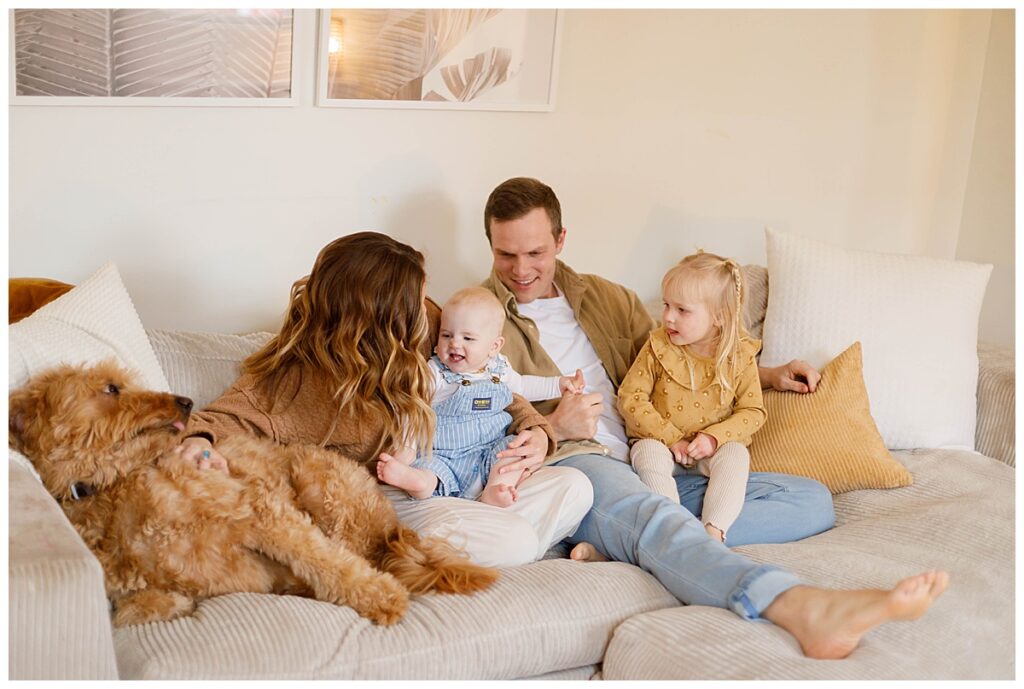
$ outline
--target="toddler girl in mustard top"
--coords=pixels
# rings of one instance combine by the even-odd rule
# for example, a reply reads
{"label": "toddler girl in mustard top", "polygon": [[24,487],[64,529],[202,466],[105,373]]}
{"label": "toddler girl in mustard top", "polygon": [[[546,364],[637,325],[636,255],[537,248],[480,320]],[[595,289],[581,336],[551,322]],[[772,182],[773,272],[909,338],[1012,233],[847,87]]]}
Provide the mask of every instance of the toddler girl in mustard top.
{"label": "toddler girl in mustard top", "polygon": [[744,286],[737,262],[708,253],[701,252],[687,257],[667,272],[662,283],[663,303],[662,326],[653,331],[618,389],[618,406],[631,442],[630,461],[645,485],[679,503],[679,495],[673,476],[696,471],[709,478],[700,519],[710,536],[722,541],[739,514],[744,501],[750,460],[748,448],[753,433],[763,426],[767,416],[763,404],[756,359],[761,342],[750,338],[742,324]]}

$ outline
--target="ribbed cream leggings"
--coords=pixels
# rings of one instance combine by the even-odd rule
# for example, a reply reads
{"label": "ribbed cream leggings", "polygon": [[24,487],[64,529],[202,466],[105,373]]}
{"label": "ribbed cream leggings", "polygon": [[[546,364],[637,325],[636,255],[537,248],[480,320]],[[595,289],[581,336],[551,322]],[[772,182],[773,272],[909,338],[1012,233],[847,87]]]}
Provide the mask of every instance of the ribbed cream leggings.
{"label": "ribbed cream leggings", "polygon": [[[738,516],[744,503],[751,456],[746,447],[736,442],[728,442],[721,445],[713,456],[696,462],[696,469],[709,480],[704,499],[701,522],[716,527],[725,535]],[[673,475],[676,463],[669,448],[659,441],[651,439],[641,439],[633,445],[630,452],[630,460],[640,479],[654,491],[671,499],[676,503],[680,502],[678,491]]]}

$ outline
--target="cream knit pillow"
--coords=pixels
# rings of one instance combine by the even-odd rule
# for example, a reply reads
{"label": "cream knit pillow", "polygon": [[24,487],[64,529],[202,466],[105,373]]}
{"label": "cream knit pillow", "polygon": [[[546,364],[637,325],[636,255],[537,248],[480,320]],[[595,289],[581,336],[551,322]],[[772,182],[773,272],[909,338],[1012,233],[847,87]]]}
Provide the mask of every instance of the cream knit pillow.
{"label": "cream knit pillow", "polygon": [[863,373],[873,415],[886,446],[891,449],[955,447],[973,449],[976,423],[977,347],[978,318],[992,266],[914,256],[881,254],[841,249],[793,235],[767,231],[769,292],[760,365],[774,366],[799,357],[820,368],[858,339],[863,346]]}
{"label": "cream knit pillow", "polygon": [[152,346],[170,387],[175,394],[187,396],[193,400],[195,409],[202,409],[220,396],[237,380],[241,373],[241,363],[273,337],[275,333],[259,332],[242,335],[152,329],[146,331]]}
{"label": "cream knit pillow", "polygon": [[9,390],[19,387],[35,374],[62,363],[92,363],[111,358],[140,375],[139,383],[149,389],[168,391],[168,384],[115,265],[108,262],[89,278],[73,289],[9,328]]}

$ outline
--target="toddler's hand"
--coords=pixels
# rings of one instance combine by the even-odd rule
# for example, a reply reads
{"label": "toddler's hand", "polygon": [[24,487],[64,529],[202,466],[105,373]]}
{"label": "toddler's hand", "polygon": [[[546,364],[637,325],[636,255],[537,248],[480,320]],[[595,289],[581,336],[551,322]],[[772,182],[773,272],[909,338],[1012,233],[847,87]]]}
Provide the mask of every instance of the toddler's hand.
{"label": "toddler's hand", "polygon": [[681,440],[669,446],[669,448],[675,461],[685,467],[692,466],[693,462],[687,454],[690,443],[685,440]]}
{"label": "toddler's hand", "polygon": [[700,460],[714,455],[717,449],[718,442],[714,437],[704,433],[698,433],[694,439],[690,442],[687,451],[688,456],[694,460]]}
{"label": "toddler's hand", "polygon": [[585,388],[585,380],[581,369],[577,369],[574,376],[561,376],[559,379],[559,387],[562,394],[582,394]]}

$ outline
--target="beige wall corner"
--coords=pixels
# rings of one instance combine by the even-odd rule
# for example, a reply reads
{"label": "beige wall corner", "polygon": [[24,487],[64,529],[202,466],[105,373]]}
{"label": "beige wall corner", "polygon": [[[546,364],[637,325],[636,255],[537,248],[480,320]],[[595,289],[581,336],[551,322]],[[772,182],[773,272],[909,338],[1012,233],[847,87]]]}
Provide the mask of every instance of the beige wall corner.
{"label": "beige wall corner", "polygon": [[994,264],[979,324],[979,339],[1007,346],[1014,344],[1015,222],[1015,24],[1014,9],[993,10],[976,121],[956,254],[957,259]]}

